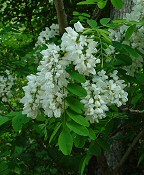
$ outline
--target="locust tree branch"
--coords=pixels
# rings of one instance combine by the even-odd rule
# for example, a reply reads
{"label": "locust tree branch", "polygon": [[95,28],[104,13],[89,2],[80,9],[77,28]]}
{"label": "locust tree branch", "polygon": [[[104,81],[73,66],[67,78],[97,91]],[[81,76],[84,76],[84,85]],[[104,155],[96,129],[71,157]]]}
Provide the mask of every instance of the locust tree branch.
{"label": "locust tree branch", "polygon": [[116,167],[112,173],[112,175],[116,175],[121,167],[122,167],[131,153],[133,149],[136,145],[140,139],[144,134],[144,129],[140,132],[139,133],[134,139],[132,143],[129,147],[126,152],[123,156],[119,163]]}

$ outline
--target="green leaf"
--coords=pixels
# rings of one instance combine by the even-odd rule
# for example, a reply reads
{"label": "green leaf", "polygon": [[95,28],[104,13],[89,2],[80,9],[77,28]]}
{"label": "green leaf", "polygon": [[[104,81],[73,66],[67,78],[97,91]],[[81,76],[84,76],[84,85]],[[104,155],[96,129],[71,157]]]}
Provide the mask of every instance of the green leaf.
{"label": "green leaf", "polygon": [[97,142],[103,149],[105,151],[109,149],[109,144],[107,142],[102,139],[99,138],[98,137]]}
{"label": "green leaf", "polygon": [[101,154],[101,147],[97,144],[91,144],[88,151],[88,154],[98,156]]}
{"label": "green leaf", "polygon": [[58,139],[58,142],[59,148],[62,152],[64,155],[70,155],[71,153],[71,152],[73,145],[73,139],[68,129],[64,129],[61,133]]}
{"label": "green leaf", "polygon": [[88,163],[91,157],[90,155],[85,155],[87,156],[83,157],[82,161],[80,163],[80,175],[83,175],[86,165],[88,165]]}
{"label": "green leaf", "polygon": [[113,46],[117,49],[120,50],[122,48],[122,44],[120,42],[116,41],[112,41]]}
{"label": "green leaf", "polygon": [[74,139],[74,143],[75,147],[79,148],[83,148],[85,144],[85,137],[82,137],[78,135],[76,135]]}
{"label": "green leaf", "polygon": [[37,119],[35,120],[40,121],[45,121],[46,119],[44,115],[42,115],[35,118]]}
{"label": "green leaf", "polygon": [[90,19],[90,21],[88,18],[87,22],[89,25],[90,26],[93,28],[96,28],[98,24],[97,23],[95,20]]}
{"label": "green leaf", "polygon": [[119,110],[117,106],[116,108],[116,104],[115,106],[114,104],[110,106],[110,110],[111,109],[116,112],[120,111]]}
{"label": "green leaf", "polygon": [[115,19],[111,21],[115,24],[118,24],[126,22],[126,19]]}
{"label": "green leaf", "polygon": [[114,127],[114,120],[111,120],[106,124],[104,133],[103,134],[105,138],[106,138],[110,137],[110,133],[111,133]]}
{"label": "green leaf", "polygon": [[96,139],[96,135],[93,129],[91,128],[89,128],[89,137],[93,140],[95,140]]}
{"label": "green leaf", "polygon": [[19,146],[15,146],[14,156],[17,157],[24,151],[24,147]]}
{"label": "green leaf", "polygon": [[105,26],[109,23],[111,19],[109,18],[102,18],[100,21],[100,23],[104,26]]}
{"label": "green leaf", "polygon": [[49,142],[50,144],[56,134],[60,128],[62,124],[63,123],[58,122],[54,129],[54,130],[49,140]]}
{"label": "green leaf", "polygon": [[78,5],[90,5],[95,4],[100,0],[87,0],[85,1],[83,1],[76,4]]}
{"label": "green leaf", "polygon": [[69,75],[75,80],[79,83],[85,83],[86,82],[86,78],[78,72],[76,71],[68,71]]}
{"label": "green leaf", "polygon": [[123,1],[121,0],[111,0],[112,5],[118,9],[121,9],[123,6]]}
{"label": "green leaf", "polygon": [[80,15],[82,15],[89,18],[91,16],[87,13],[83,13]]}
{"label": "green leaf", "polygon": [[88,136],[89,134],[89,132],[87,128],[74,122],[70,121],[71,122],[67,122],[66,124],[70,130],[71,130],[77,134],[83,136]]}
{"label": "green leaf", "polygon": [[89,29],[84,30],[83,34],[89,35],[93,33],[93,30],[88,28]]}
{"label": "green leaf", "polygon": [[10,120],[6,117],[0,116],[0,127],[2,125],[8,121]]}
{"label": "green leaf", "polygon": [[89,122],[83,117],[84,116],[78,115],[74,113],[69,110],[66,111],[66,112],[70,118],[76,122],[77,123],[83,126],[89,127],[90,126]]}
{"label": "green leaf", "polygon": [[0,174],[3,175],[5,174],[5,172],[8,168],[8,163],[7,162],[3,160],[4,161],[0,162]]}
{"label": "green leaf", "polygon": [[67,89],[72,93],[75,95],[76,95],[80,97],[86,97],[87,95],[87,91],[82,87],[76,84],[74,84],[70,83],[69,85],[68,83]]}
{"label": "green leaf", "polygon": [[144,74],[142,73],[138,73],[140,74],[136,74],[136,78],[138,82],[142,85],[144,85]]}
{"label": "green leaf", "polygon": [[105,33],[101,33],[101,35],[102,35],[104,40],[110,44],[111,44],[111,40]]}
{"label": "green leaf", "polygon": [[102,9],[106,6],[107,0],[105,1],[101,0],[103,1],[99,1],[97,4],[100,9]]}
{"label": "green leaf", "polygon": [[131,57],[127,56],[129,55],[122,54],[118,54],[117,56],[116,54],[116,59],[117,59],[115,63],[116,66],[127,66],[132,64],[132,60]]}
{"label": "green leaf", "polygon": [[136,24],[135,24],[131,26],[127,29],[125,36],[125,40],[127,40],[128,41],[132,35],[133,33],[137,28],[136,29]]}
{"label": "green leaf", "polygon": [[29,120],[29,118],[24,115],[23,116],[21,112],[17,112],[15,116],[12,120],[12,124],[13,128],[16,132],[20,131],[22,128],[23,124],[27,123]]}
{"label": "green leaf", "polygon": [[97,32],[101,34],[99,35],[102,35],[105,40],[109,43],[111,44],[112,42],[110,38],[109,37],[109,32],[105,30],[101,29],[97,29]]}
{"label": "green leaf", "polygon": [[139,55],[137,51],[131,47],[125,44],[122,45],[125,50],[131,55],[132,55],[132,56],[137,58]]}
{"label": "green leaf", "polygon": [[136,104],[141,98],[142,96],[143,98],[143,94],[141,93],[139,94],[138,94],[132,98],[131,104],[132,103],[133,105],[137,105]]}
{"label": "green leaf", "polygon": [[77,99],[73,97],[69,97],[67,98],[66,99],[66,100],[70,108],[74,111],[81,114],[83,109],[84,109],[84,105]]}
{"label": "green leaf", "polygon": [[144,154],[142,154],[139,159],[137,166],[139,166],[144,160]]}

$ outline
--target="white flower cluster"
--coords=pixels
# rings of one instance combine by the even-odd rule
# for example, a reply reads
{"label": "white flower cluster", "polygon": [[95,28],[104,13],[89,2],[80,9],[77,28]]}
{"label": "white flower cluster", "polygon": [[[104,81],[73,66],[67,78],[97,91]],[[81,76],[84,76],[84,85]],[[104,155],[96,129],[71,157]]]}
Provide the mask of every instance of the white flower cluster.
{"label": "white flower cluster", "polygon": [[7,102],[9,98],[11,98],[13,96],[12,93],[12,89],[11,89],[14,84],[15,77],[14,79],[13,77],[8,70],[4,71],[6,72],[6,76],[0,76],[0,98],[1,98],[3,102]]}
{"label": "white flower cluster", "polygon": [[36,47],[41,45],[44,44],[48,44],[50,38],[52,38],[58,35],[59,35],[59,28],[58,24],[52,24],[49,29],[47,26],[44,31],[43,31],[39,34],[37,43],[35,45]]}
{"label": "white flower cluster", "polygon": [[[132,9],[131,13],[127,13],[126,16],[126,21],[128,22],[133,21],[137,21],[137,22],[141,21],[144,17],[144,1],[142,0],[133,0],[134,4],[134,5]],[[143,25],[141,28],[139,25],[137,26],[140,27],[137,31],[134,32],[129,41],[125,41],[122,43],[129,45],[130,45],[135,49],[137,49],[144,54],[144,46],[143,42],[144,34],[144,29]],[[139,57],[135,58],[136,57],[131,57],[132,59],[132,65],[128,66],[125,66],[124,68],[127,72],[129,75],[134,76],[134,74],[138,69],[142,68],[144,60],[143,59],[140,55]],[[119,31],[116,31],[112,29],[109,29],[110,35],[109,35],[112,40],[117,41],[121,41],[125,36],[125,32],[127,31],[128,27],[129,26],[124,25],[120,27]],[[115,51],[116,50],[112,47],[114,46],[110,46],[110,48],[106,49],[106,53],[109,55],[114,53]]]}
{"label": "white flower cluster", "polygon": [[82,34],[84,28],[80,22],[74,23],[74,29],[70,27],[67,27],[65,32],[62,37],[60,45],[51,44],[47,44],[47,49],[42,51],[43,58],[40,62],[40,64],[37,69],[38,71],[36,75],[30,75],[27,77],[28,81],[28,85],[23,88],[25,92],[25,96],[20,101],[24,104],[23,113],[28,115],[28,117],[35,118],[42,112],[49,117],[61,117],[64,111],[68,106],[65,99],[68,94],[67,86],[69,82],[70,77],[66,70],[70,65],[81,74],[87,76],[94,77],[91,84],[90,80],[81,85],[88,91],[88,96],[81,100],[85,106],[86,111],[85,114],[91,122],[97,121],[102,118],[106,116],[105,112],[109,110],[108,106],[112,104],[119,106],[126,103],[127,97],[127,93],[123,90],[125,86],[122,80],[118,80],[117,72],[116,71],[111,75],[111,80],[108,80],[108,76],[106,76],[104,71],[98,72],[98,76],[95,69],[100,61],[98,57],[98,50],[99,44],[93,40],[93,38]]}
{"label": "white flower cluster", "polygon": [[98,43],[93,40],[93,39],[83,35],[79,35],[78,32],[83,32],[84,29],[80,23],[79,22],[74,25],[75,29],[75,30],[70,27],[67,27],[66,29],[66,33],[63,34],[62,39],[61,47],[63,51],[64,53],[65,51],[64,60],[70,61],[69,62],[74,64],[75,68],[75,70],[78,70],[78,72],[85,75],[89,75],[90,73],[94,75],[96,73],[95,70],[96,64],[100,63],[100,59],[96,57],[96,55],[98,51],[97,49]]}
{"label": "white flower cluster", "polygon": [[105,71],[103,70],[102,70],[95,75],[91,83],[88,79],[84,84],[83,82],[83,86],[87,91],[88,95],[83,99],[80,101],[84,104],[85,110],[85,114],[87,119],[92,123],[96,121],[97,122],[101,119],[106,117],[106,111],[109,111],[109,106],[113,104],[114,104],[119,107],[120,106],[125,104],[128,99],[127,100],[128,93],[124,91],[124,89],[126,86],[123,80],[119,80],[119,78],[117,75],[117,71],[115,70],[109,77],[107,76]]}
{"label": "white flower cluster", "polygon": [[66,89],[63,87],[67,86],[67,82],[66,78],[67,74],[65,70],[58,62],[61,60],[59,52],[60,51],[60,47],[53,44],[49,45],[47,50],[42,51],[43,57],[43,58],[38,67],[38,71],[37,75],[31,75],[27,77],[28,81],[28,85],[24,87],[23,88],[25,92],[25,96],[21,99],[21,103],[24,103],[23,114],[27,114],[28,118],[29,117],[35,118],[40,114],[41,110],[49,117],[60,117],[62,113],[65,108],[65,104],[64,99],[66,97],[67,93]]}
{"label": "white flower cluster", "polygon": [[25,92],[25,96],[20,100],[24,105],[23,113],[32,118],[36,118],[40,111],[44,111],[45,115],[49,117],[60,117],[65,109],[66,109],[67,105],[64,99],[65,99],[68,93],[67,89],[66,89],[68,82],[69,75],[66,71],[66,67],[72,64],[74,65],[76,70],[85,75],[95,74],[95,68],[97,63],[100,63],[100,60],[95,57],[97,50],[96,48],[97,44],[93,39],[83,35],[81,33],[84,29],[80,22],[77,22],[74,26],[75,30],[70,27],[66,27],[66,31],[62,37],[62,42],[60,46],[56,46],[55,44],[48,44],[47,49],[42,51],[43,58],[40,62],[40,64],[37,69],[38,71],[37,75],[31,75],[27,77],[28,81],[28,85],[23,88]]}

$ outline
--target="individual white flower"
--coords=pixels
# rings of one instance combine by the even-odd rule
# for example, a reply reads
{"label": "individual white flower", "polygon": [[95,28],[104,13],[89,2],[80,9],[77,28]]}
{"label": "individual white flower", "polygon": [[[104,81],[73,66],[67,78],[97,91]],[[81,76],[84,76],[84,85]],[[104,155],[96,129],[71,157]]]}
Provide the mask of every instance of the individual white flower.
{"label": "individual white flower", "polygon": [[80,22],[78,20],[78,22],[74,24],[74,27],[77,32],[83,32],[84,28]]}

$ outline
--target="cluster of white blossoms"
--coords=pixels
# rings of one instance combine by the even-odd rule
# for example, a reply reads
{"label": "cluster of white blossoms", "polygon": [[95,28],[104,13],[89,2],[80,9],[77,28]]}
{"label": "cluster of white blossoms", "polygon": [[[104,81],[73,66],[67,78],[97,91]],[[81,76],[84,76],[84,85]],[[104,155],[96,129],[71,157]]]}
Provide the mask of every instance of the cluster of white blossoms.
{"label": "cluster of white blossoms", "polygon": [[65,61],[66,62],[72,63],[75,67],[75,70],[78,70],[79,73],[85,75],[93,74],[94,75],[96,73],[95,68],[96,68],[96,64],[100,63],[100,59],[95,55],[99,52],[98,51],[97,49],[98,43],[93,40],[94,39],[84,35],[81,34],[80,36],[78,32],[83,32],[84,29],[80,22],[79,22],[74,24],[75,30],[70,27],[68,27],[66,28],[66,32],[63,34],[62,39],[61,47],[63,51],[65,54],[63,58]]}
{"label": "cluster of white blossoms", "polygon": [[[135,49],[139,50],[140,52],[144,54],[144,46],[143,42],[144,34],[144,26],[139,26],[141,25],[137,24],[137,27],[139,27],[132,35],[129,41],[123,41],[123,43],[131,46]],[[134,5],[132,9],[131,13],[127,13],[125,18],[127,22],[134,21],[140,22],[144,17],[144,1],[142,0],[133,0],[134,4]],[[125,66],[124,68],[127,72],[129,75],[134,76],[135,72],[141,68],[142,68],[144,60],[143,60],[142,56],[140,56],[136,58],[132,56],[131,57],[132,61],[132,65],[129,66]],[[124,25],[120,27],[119,31],[116,31],[112,29],[109,29],[110,34],[109,37],[114,41],[122,41],[125,36],[125,32],[126,32],[129,26]],[[113,46],[110,46],[110,48],[106,49],[106,53],[110,55],[111,54],[115,53],[115,48],[114,50]]]}
{"label": "cluster of white blossoms", "polygon": [[10,76],[10,72],[8,70],[4,71],[6,72],[6,76],[0,76],[0,97],[3,102],[7,102],[9,98],[11,98],[13,96],[12,93],[12,87],[14,84],[14,82],[15,78],[11,75]]}
{"label": "cluster of white blossoms", "polygon": [[49,29],[47,26],[44,31],[43,31],[39,34],[37,43],[35,45],[36,47],[42,45],[43,44],[47,44],[49,42],[49,38],[50,39],[58,35],[59,35],[59,28],[58,24],[52,24]]}
{"label": "cluster of white blossoms", "polygon": [[88,120],[92,123],[96,121],[97,122],[101,119],[106,117],[106,112],[109,111],[109,106],[113,104],[114,104],[119,107],[120,106],[125,104],[128,99],[128,97],[127,99],[128,93],[124,91],[124,87],[125,89],[126,85],[123,80],[119,80],[119,78],[117,75],[117,71],[115,70],[111,75],[107,76],[105,71],[103,70],[102,70],[96,74],[92,80],[92,82],[89,80],[88,80],[82,85],[87,91],[88,95],[83,99],[80,101],[84,104],[85,110],[85,115]]}
{"label": "cluster of white blossoms", "polygon": [[67,93],[66,89],[63,87],[67,86],[67,80],[66,78],[68,75],[65,70],[59,63],[61,60],[59,52],[60,52],[60,48],[54,44],[50,44],[47,50],[42,51],[43,58],[40,63],[38,67],[38,73],[35,75],[31,75],[27,77],[28,81],[28,85],[24,87],[23,88],[25,92],[25,96],[21,99],[21,102],[25,104],[24,105],[23,114],[27,114],[28,117],[36,118],[40,113],[42,111],[49,117],[60,117],[65,108],[64,100],[62,100],[66,97]]}
{"label": "cluster of white blossoms", "polygon": [[74,28],[68,27],[67,26],[66,31],[62,36],[60,45],[56,45],[53,43],[47,45],[47,49],[42,51],[41,53],[43,57],[37,69],[38,71],[36,75],[30,75],[27,77],[28,85],[23,88],[25,92],[25,96],[20,100],[24,105],[23,114],[27,114],[28,117],[35,118],[42,112],[49,117],[61,117],[64,111],[68,106],[68,105],[65,99],[69,93],[67,86],[70,80],[72,81],[69,75],[66,70],[72,64],[73,69],[77,71],[81,74],[92,79],[89,77],[93,77],[92,81],[88,80],[82,85],[86,90],[88,94],[85,98],[81,100],[85,107],[85,114],[87,118],[91,122],[97,121],[106,116],[105,112],[109,110],[108,105],[115,104],[120,107],[123,103],[124,105],[127,100],[127,93],[123,89],[125,88],[124,81],[118,79],[117,73],[116,71],[110,76],[108,81],[108,77],[104,71],[96,73],[96,68],[100,61],[98,51],[99,45],[93,38],[89,36],[83,35],[84,28],[80,22],[74,23]]}

